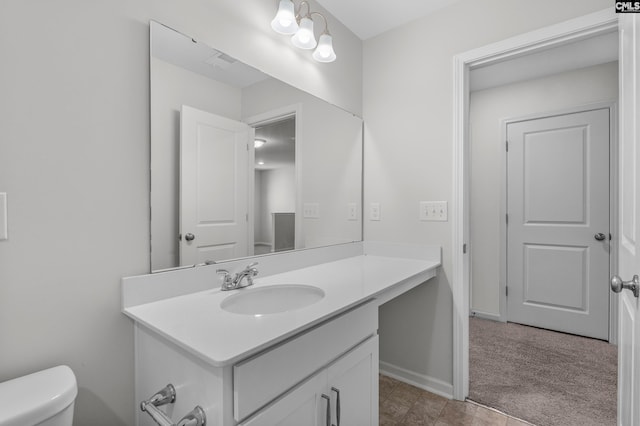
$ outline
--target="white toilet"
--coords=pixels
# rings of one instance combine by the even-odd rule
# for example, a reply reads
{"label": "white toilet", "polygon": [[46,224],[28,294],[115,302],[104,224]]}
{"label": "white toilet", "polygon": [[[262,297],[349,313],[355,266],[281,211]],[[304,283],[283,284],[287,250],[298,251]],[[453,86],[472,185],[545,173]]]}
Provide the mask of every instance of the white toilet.
{"label": "white toilet", "polygon": [[72,370],[66,366],[59,366],[0,383],[0,426],[72,426],[74,404],[77,394],[77,385],[75,376]]}

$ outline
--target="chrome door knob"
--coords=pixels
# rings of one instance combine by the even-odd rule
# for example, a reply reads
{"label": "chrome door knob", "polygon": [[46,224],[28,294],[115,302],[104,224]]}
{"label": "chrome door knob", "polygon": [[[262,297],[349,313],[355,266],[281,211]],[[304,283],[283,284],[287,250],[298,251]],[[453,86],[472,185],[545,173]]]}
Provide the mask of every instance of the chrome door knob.
{"label": "chrome door knob", "polygon": [[598,233],[594,235],[594,238],[599,241],[602,241],[606,238],[605,234],[601,233]]}
{"label": "chrome door knob", "polygon": [[623,289],[627,289],[631,290],[636,298],[638,298],[640,294],[640,279],[638,275],[634,275],[631,281],[624,282],[619,276],[615,275],[611,279],[610,283],[612,291],[616,293],[620,293]]}
{"label": "chrome door knob", "polygon": [[187,233],[185,236],[185,240],[188,241],[193,241],[195,239],[195,235],[191,233]]}

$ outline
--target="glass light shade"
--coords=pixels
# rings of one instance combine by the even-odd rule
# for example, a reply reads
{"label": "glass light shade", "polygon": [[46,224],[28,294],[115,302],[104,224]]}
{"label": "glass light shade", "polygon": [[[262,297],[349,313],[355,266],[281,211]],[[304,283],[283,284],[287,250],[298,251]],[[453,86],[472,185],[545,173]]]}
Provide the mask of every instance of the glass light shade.
{"label": "glass light shade", "polygon": [[271,22],[271,26],[273,30],[281,34],[290,35],[295,34],[298,30],[298,25],[295,17],[294,8],[294,3],[290,0],[280,0],[278,11],[275,17]]}
{"label": "glass light shade", "polygon": [[266,144],[266,140],[264,139],[256,138],[254,141],[254,148],[259,148]]}
{"label": "glass light shade", "polygon": [[321,62],[332,62],[336,60],[336,55],[333,48],[332,41],[332,36],[324,32],[320,37],[318,45],[314,52],[312,56],[316,61]]}
{"label": "glass light shade", "polygon": [[301,19],[298,30],[292,38],[293,45],[299,48],[304,49],[312,49],[316,47],[317,43],[314,33],[313,28],[313,21],[308,17],[306,17]]}

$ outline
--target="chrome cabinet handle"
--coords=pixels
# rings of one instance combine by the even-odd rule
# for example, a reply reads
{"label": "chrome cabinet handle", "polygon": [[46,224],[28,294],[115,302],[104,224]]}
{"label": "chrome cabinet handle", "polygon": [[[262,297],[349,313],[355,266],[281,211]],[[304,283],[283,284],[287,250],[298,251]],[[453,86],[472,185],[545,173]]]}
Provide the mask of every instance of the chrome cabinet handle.
{"label": "chrome cabinet handle", "polygon": [[601,241],[605,240],[606,237],[605,234],[601,233],[596,233],[594,236],[594,237],[597,241]]}
{"label": "chrome cabinet handle", "polygon": [[193,241],[195,239],[195,235],[191,233],[187,233],[185,236],[185,240],[188,241]]}
{"label": "chrome cabinet handle", "polygon": [[340,426],[341,409],[340,406],[340,390],[334,387],[331,387],[331,390],[336,393],[336,416],[337,424],[334,426]]}
{"label": "chrome cabinet handle", "polygon": [[326,414],[326,426],[331,426],[331,406],[330,397],[325,394],[321,394],[322,398],[326,399],[327,403]]}
{"label": "chrome cabinet handle", "polygon": [[612,291],[616,293],[620,293],[623,289],[627,289],[631,290],[637,299],[640,295],[640,279],[638,275],[634,275],[631,281],[624,282],[619,276],[615,275],[611,279],[610,283]]}

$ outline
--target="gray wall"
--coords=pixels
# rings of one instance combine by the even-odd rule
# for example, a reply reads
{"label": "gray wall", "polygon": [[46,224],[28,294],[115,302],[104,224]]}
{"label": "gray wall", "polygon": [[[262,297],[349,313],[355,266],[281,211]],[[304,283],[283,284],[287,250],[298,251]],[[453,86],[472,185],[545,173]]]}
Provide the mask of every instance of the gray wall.
{"label": "gray wall", "polygon": [[220,49],[264,71],[360,114],[362,95],[361,41],[334,20],[330,24],[339,58],[333,65],[316,64],[307,53],[291,48],[289,40],[274,33],[268,26],[276,10],[276,1],[195,0],[186,2],[170,0],[56,0],[3,0],[0,13],[0,191],[9,193],[9,240],[0,242],[0,381],[59,364],[69,364],[77,376],[80,389],[76,407],[76,425],[129,425],[134,423],[133,364],[133,324],[120,313],[120,277],[149,272],[149,19],[160,21]]}
{"label": "gray wall", "polygon": [[445,9],[364,42],[363,98],[365,130],[365,219],[369,202],[381,202],[381,222],[365,221],[365,239],[438,244],[443,247],[443,268],[433,282],[417,288],[383,307],[380,320],[380,357],[382,361],[410,371],[417,382],[445,384],[452,384],[452,338],[451,247],[452,231],[451,222],[418,222],[418,201],[448,201],[451,211],[453,145],[452,140],[453,56],[471,49],[592,12],[612,7],[610,0],[536,0],[463,0]]}
{"label": "gray wall", "polygon": [[475,92],[470,95],[470,179],[471,183],[470,203],[471,245],[481,249],[471,251],[472,286],[470,303],[473,311],[496,317],[500,315],[499,306],[500,264],[499,253],[501,242],[499,238],[501,221],[500,208],[504,201],[501,197],[501,186],[503,182],[504,145],[501,122],[505,119],[556,111],[597,102],[618,100],[618,62],[604,64],[552,76]]}

